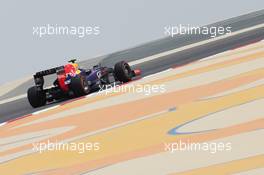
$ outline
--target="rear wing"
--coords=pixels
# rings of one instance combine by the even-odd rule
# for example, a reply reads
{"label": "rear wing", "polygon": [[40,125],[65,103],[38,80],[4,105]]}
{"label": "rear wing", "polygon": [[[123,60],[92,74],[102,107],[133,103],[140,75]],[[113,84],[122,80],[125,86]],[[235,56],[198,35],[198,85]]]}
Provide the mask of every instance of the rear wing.
{"label": "rear wing", "polygon": [[34,78],[38,78],[49,75],[57,73],[59,71],[64,69],[64,66],[59,66],[61,67],[57,67],[50,69],[44,70],[36,73],[34,76]]}
{"label": "rear wing", "polygon": [[37,72],[34,76],[33,74],[35,85],[42,87],[43,87],[44,83],[44,78],[42,77],[53,74],[63,71],[64,71],[64,66],[61,66],[57,67],[41,71]]}

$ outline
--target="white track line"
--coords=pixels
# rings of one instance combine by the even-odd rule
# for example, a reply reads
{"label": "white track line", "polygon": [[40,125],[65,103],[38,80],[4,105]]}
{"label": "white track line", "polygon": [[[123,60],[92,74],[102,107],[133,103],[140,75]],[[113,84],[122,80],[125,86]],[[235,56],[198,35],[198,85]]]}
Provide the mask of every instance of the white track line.
{"label": "white track line", "polygon": [[6,122],[2,122],[4,123],[0,123],[0,127],[5,125],[6,124],[8,123]]}
{"label": "white track line", "polygon": [[56,108],[62,105],[55,105],[57,106],[53,106],[42,110],[37,111],[33,113],[32,114],[32,115],[36,115],[42,113]]}
{"label": "white track line", "polygon": [[171,71],[172,70],[174,69],[172,68],[168,68],[170,69],[167,69],[163,71],[152,74],[149,75],[142,78],[144,79],[148,78],[159,75],[160,74]]}

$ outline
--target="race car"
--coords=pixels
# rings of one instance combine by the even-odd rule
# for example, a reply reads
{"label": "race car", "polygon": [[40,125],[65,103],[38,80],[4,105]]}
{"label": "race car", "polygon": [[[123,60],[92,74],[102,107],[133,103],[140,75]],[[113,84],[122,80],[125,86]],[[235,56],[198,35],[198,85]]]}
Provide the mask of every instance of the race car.
{"label": "race car", "polygon": [[[76,62],[76,58],[72,60],[70,60],[68,64],[50,69],[38,72],[33,76],[35,84],[34,86],[29,88],[27,92],[27,96],[28,100],[32,107],[37,108],[45,105],[45,104],[64,99],[83,96],[93,92],[97,91],[106,85],[112,84],[115,82],[121,83],[125,83],[131,81],[135,77],[140,75],[141,71],[137,69],[133,71],[127,62],[123,61],[119,62],[115,64],[114,68],[104,67],[100,65],[93,66],[93,69],[81,69]],[[44,88],[44,76],[50,75],[53,74],[58,74],[54,82],[53,81],[53,86],[48,88]]]}

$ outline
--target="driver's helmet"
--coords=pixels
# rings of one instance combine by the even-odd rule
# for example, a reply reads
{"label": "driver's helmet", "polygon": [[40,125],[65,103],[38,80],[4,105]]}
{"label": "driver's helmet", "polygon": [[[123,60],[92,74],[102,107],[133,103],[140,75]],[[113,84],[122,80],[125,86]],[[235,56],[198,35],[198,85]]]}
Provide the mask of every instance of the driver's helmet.
{"label": "driver's helmet", "polygon": [[71,63],[75,69],[76,70],[80,69],[79,68],[79,65],[76,63]]}
{"label": "driver's helmet", "polygon": [[77,74],[81,73],[80,68],[79,70],[79,66],[76,62],[76,59],[71,59],[73,60],[69,60],[69,62],[65,67],[65,72],[67,73],[71,73],[72,75],[76,73]]}
{"label": "driver's helmet", "polygon": [[81,72],[80,68],[79,70],[79,65],[76,63],[72,63],[73,67],[75,68],[76,74],[80,74]]}

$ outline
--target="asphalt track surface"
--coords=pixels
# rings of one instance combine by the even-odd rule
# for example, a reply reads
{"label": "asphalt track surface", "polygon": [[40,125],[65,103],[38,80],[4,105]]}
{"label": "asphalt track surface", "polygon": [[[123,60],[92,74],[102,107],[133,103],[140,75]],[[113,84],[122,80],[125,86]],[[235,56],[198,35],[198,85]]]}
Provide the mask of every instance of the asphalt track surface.
{"label": "asphalt track surface", "polygon": [[[181,66],[208,56],[216,54],[221,52],[264,39],[264,27],[254,30],[219,40],[215,41],[212,43],[202,45],[185,50],[157,59],[141,63],[133,67],[142,69],[143,77],[172,67]],[[85,67],[89,67],[93,65],[97,62],[99,62],[103,65],[110,66],[114,63],[125,58],[126,61],[132,61],[162,52],[174,49],[183,46],[205,40],[209,39],[211,37],[209,36],[192,35],[194,36],[179,36],[172,38],[168,38],[151,43],[150,43],[128,50],[108,55],[104,57],[82,62],[80,63]],[[48,107],[59,104],[55,103],[41,108],[33,109],[29,104],[26,98],[22,98],[11,102],[0,105],[0,123],[23,116]],[[221,25],[224,26],[232,26],[232,32],[237,31],[245,28],[264,23],[264,10],[260,11],[227,20],[210,25],[215,26]],[[20,94],[25,88],[29,87],[32,82],[28,82],[9,93]]]}

